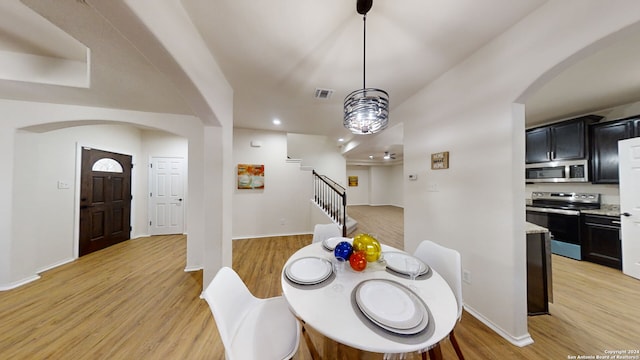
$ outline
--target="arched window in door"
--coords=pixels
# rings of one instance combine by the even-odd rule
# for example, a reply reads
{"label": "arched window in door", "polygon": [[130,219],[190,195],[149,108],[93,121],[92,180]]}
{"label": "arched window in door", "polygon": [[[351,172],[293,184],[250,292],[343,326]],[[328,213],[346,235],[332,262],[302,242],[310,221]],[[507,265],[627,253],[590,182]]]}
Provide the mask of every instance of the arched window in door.
{"label": "arched window in door", "polygon": [[94,163],[92,167],[92,171],[110,172],[117,173],[122,173],[123,171],[122,165],[117,161],[111,158],[101,158]]}

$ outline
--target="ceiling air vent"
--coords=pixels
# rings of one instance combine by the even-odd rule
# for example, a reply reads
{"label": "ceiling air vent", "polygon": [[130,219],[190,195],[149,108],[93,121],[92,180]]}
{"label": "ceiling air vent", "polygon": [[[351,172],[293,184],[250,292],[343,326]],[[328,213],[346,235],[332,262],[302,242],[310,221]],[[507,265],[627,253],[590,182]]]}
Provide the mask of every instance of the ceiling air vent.
{"label": "ceiling air vent", "polygon": [[331,89],[316,88],[314,97],[317,99],[329,99],[333,93],[335,91]]}

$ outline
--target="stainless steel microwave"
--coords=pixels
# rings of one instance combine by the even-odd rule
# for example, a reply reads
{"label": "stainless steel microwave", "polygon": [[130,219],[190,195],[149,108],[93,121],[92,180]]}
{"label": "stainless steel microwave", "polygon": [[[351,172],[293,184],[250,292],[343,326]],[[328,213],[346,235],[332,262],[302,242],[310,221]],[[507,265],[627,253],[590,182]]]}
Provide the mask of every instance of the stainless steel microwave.
{"label": "stainless steel microwave", "polygon": [[575,160],[573,161],[559,161],[531,164],[527,164],[525,167],[525,178],[527,183],[540,183],[579,182],[589,182],[588,171],[588,160]]}

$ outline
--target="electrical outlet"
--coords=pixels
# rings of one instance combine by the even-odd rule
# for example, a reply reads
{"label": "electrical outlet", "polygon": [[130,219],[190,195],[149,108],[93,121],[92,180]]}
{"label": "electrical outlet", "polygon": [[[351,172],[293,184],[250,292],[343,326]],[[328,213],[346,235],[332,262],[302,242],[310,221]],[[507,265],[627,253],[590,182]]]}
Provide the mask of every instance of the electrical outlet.
{"label": "electrical outlet", "polygon": [[70,187],[69,183],[62,181],[58,181],[57,185],[58,189],[69,189]]}
{"label": "electrical outlet", "polygon": [[471,284],[472,280],[471,273],[470,271],[465,269],[462,274],[462,279],[465,283],[470,284]]}

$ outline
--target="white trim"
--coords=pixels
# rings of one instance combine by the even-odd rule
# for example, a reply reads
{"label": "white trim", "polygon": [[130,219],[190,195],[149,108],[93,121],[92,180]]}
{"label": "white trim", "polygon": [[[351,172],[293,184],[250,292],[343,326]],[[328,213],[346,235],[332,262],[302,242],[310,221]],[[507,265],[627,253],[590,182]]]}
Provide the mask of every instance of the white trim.
{"label": "white trim", "polygon": [[17,281],[4,285],[0,285],[0,291],[5,291],[14,289],[29,283],[37,280],[40,279],[40,275],[34,275],[18,281]]}
{"label": "white trim", "polygon": [[487,318],[472,308],[465,304],[464,309],[473,316],[492,330],[515,346],[522,347],[532,344],[534,341],[529,333],[525,335],[518,337],[514,337],[504,330],[492,322]]}
{"label": "white trim", "polygon": [[74,193],[75,191],[74,208],[74,212],[73,247],[73,258],[75,259],[79,258],[79,243],[80,221],[80,214],[79,207],[80,209],[81,187],[81,179],[82,157],[82,149],[85,145],[81,144],[80,142],[76,142],[76,163],[75,169],[76,171],[75,176]]}
{"label": "white trim", "polygon": [[199,266],[195,267],[185,267],[184,272],[191,272],[203,270],[203,266]]}
{"label": "white trim", "polygon": [[276,234],[272,234],[264,235],[266,234],[256,235],[249,235],[245,236],[233,237],[232,240],[242,240],[249,239],[268,238],[272,237],[289,236],[310,235],[314,234],[311,232],[301,232],[299,233],[288,233]]}
{"label": "white trim", "polygon": [[58,262],[54,263],[42,268],[36,272],[39,274],[55,268],[59,266],[61,266],[74,261],[77,259],[75,258],[67,258],[69,259],[62,260]]}

